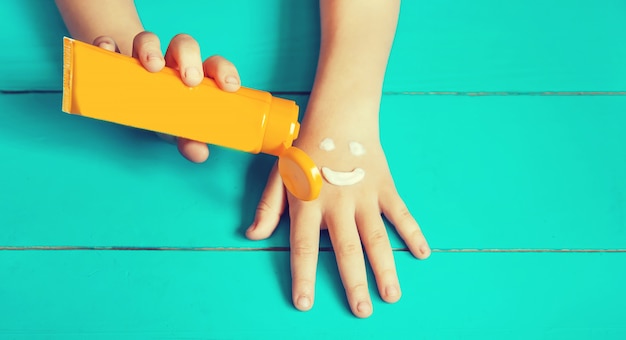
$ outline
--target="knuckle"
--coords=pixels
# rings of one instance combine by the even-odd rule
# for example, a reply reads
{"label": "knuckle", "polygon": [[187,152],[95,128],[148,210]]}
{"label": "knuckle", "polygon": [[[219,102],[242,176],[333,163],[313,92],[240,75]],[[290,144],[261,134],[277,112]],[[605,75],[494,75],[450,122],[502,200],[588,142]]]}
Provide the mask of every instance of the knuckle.
{"label": "knuckle", "polygon": [[333,198],[334,201],[337,202],[337,206],[339,206],[353,199],[354,193],[349,191],[350,190],[333,190],[332,194]]}
{"label": "knuckle", "polygon": [[142,38],[146,36],[147,35],[151,34],[151,32],[147,31],[143,31],[139,33],[135,36],[135,40],[141,39]]}
{"label": "knuckle", "polygon": [[104,42],[109,43],[114,43],[113,37],[107,36],[101,35],[103,36],[99,36],[94,39],[94,43],[100,43]]}
{"label": "knuckle", "polygon": [[395,214],[397,221],[398,219],[398,223],[402,223],[411,222],[413,221],[413,217],[412,215],[406,206],[407,205],[403,205],[396,209],[394,216]]}
{"label": "knuckle", "polygon": [[350,257],[358,254],[362,254],[362,250],[361,245],[353,242],[349,242],[347,243],[341,244],[337,249],[338,256],[345,257]]}
{"label": "knuckle", "polygon": [[178,40],[184,42],[191,42],[196,43],[196,41],[191,35],[184,33],[178,33],[171,39],[174,40]]}
{"label": "knuckle", "polygon": [[228,67],[233,67],[234,69],[234,64],[227,59],[220,55],[214,55],[210,57],[207,59],[216,65],[217,65],[221,68]]}
{"label": "knuckle", "polygon": [[273,206],[266,201],[265,200],[261,200],[258,205],[256,209],[257,213],[263,214],[270,213],[275,213],[278,211]]}
{"label": "knuckle", "polygon": [[203,65],[207,71],[208,70],[210,71],[208,72],[214,73],[215,67],[215,66],[219,57],[220,56],[215,55],[212,55],[204,60]]}
{"label": "knuckle", "polygon": [[407,207],[403,205],[402,207],[398,209],[398,216],[400,216],[402,218],[412,218],[412,216],[410,212]]}
{"label": "knuckle", "polygon": [[310,294],[313,292],[314,282],[313,280],[305,278],[295,278],[293,282],[293,287],[294,291],[297,290],[299,294]]}
{"label": "knuckle", "polygon": [[139,33],[134,37],[135,42],[139,42],[143,43],[148,42],[151,40],[158,40],[158,37],[153,33],[149,31],[144,31]]}
{"label": "knuckle", "polygon": [[421,242],[424,240],[424,236],[421,230],[420,229],[416,229],[412,231],[411,231],[409,235],[409,239],[413,242],[418,243],[416,242]]}
{"label": "knuckle", "polygon": [[383,245],[388,243],[388,238],[386,233],[384,229],[378,229],[369,233],[366,237],[367,244],[370,246],[376,246]]}
{"label": "knuckle", "polygon": [[352,293],[356,293],[361,291],[366,292],[368,291],[368,287],[366,282],[359,282],[349,286],[347,289],[347,291]]}
{"label": "knuckle", "polygon": [[172,39],[172,43],[176,46],[176,49],[188,52],[194,53],[199,52],[200,48],[199,44],[193,37],[188,34],[183,33],[179,33]]}
{"label": "knuckle", "polygon": [[292,243],[291,247],[291,251],[293,255],[298,257],[315,255],[317,252],[317,247],[316,245],[304,240],[296,240]]}
{"label": "knuckle", "polygon": [[397,274],[395,268],[384,268],[386,269],[382,269],[376,273],[374,274],[379,278],[385,280],[391,281],[392,280],[397,281]]}
{"label": "knuckle", "polygon": [[261,220],[270,221],[273,223],[277,223],[280,218],[281,212],[273,206],[266,202],[267,201],[261,200],[256,209],[255,220]]}

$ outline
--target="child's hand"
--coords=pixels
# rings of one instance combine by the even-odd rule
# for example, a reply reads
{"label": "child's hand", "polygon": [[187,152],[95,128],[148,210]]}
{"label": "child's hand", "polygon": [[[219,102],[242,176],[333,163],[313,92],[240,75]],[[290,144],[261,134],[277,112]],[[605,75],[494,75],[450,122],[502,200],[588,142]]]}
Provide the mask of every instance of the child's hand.
{"label": "child's hand", "polygon": [[[362,248],[363,244],[374,273],[380,296],[385,301],[391,303],[398,301],[401,293],[391,248],[381,213],[389,219],[408,246],[413,255],[420,259],[426,259],[430,254],[430,249],[419,227],[397,192],[382,148],[378,139],[377,126],[373,129],[346,129],[341,127],[353,125],[358,127],[360,122],[346,120],[351,115],[317,115],[307,112],[306,117],[314,117],[305,123],[296,145],[310,155],[322,170],[325,180],[319,199],[306,203],[288,195],[289,211],[291,222],[291,250],[292,296],[294,305],[301,310],[309,310],[313,304],[317,261],[318,257],[320,228],[328,230],[334,249],[341,277],[352,312],[359,317],[367,317],[373,312],[367,284],[365,263]],[[247,232],[249,239],[261,239],[269,237],[276,227],[285,206],[285,192],[279,175],[274,168],[259,205],[254,222]],[[351,175],[336,173],[353,171]]]}
{"label": "child's hand", "polygon": [[[191,36],[184,34],[177,35],[171,40],[164,58],[161,50],[159,38],[155,34],[144,31],[135,36],[133,42],[132,56],[140,60],[141,64],[150,72],[158,72],[166,66],[179,70],[183,83],[191,87],[199,85],[205,76],[213,79],[222,90],[229,92],[236,92],[240,86],[240,80],[237,70],[233,64],[220,56],[213,56],[202,62],[198,43]],[[192,162],[203,162],[208,158],[209,150],[205,143],[182,138],[178,138],[178,148],[181,154]],[[113,39],[104,35],[95,39],[93,44],[107,50],[120,52]]]}

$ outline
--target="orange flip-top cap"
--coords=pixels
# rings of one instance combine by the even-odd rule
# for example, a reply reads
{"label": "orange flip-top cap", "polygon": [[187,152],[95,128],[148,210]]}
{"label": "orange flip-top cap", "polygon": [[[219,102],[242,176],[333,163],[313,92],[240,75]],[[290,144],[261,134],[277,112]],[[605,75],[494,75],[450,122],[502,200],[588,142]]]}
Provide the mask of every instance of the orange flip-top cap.
{"label": "orange flip-top cap", "polygon": [[284,152],[279,155],[278,168],[284,184],[288,191],[297,198],[304,201],[311,201],[318,197],[321,190],[323,181],[319,170],[312,159],[303,151],[296,147],[289,147]]}

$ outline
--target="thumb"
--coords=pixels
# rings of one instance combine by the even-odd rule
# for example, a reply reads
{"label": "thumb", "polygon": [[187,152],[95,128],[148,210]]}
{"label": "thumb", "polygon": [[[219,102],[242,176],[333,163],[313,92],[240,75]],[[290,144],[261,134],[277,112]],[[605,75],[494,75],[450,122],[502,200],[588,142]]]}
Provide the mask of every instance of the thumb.
{"label": "thumb", "polygon": [[91,43],[94,45],[109,51],[114,52],[120,52],[119,48],[113,38],[106,36],[99,36]]}
{"label": "thumb", "polygon": [[246,232],[246,236],[252,240],[259,240],[268,238],[276,228],[279,222],[281,216],[285,209],[286,203],[286,195],[282,180],[277,170],[277,166],[275,164],[271,173],[260,201],[257,207],[254,221]]}

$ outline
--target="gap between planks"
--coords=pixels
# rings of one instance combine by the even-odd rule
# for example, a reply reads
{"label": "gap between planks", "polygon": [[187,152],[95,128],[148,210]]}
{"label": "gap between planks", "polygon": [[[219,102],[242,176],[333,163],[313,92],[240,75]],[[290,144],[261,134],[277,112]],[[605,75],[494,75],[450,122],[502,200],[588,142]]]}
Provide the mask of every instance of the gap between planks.
{"label": "gap between planks", "polygon": [[[383,95],[393,96],[398,95],[427,96],[515,96],[626,96],[626,91],[383,91]],[[55,90],[0,90],[1,94],[13,95],[20,94],[59,94],[63,91]],[[269,91],[275,95],[302,95],[306,96],[310,95],[310,91]]]}
{"label": "gap between planks", "polygon": [[[201,252],[205,251],[230,252],[256,252],[260,251],[271,252],[289,252],[290,247],[260,247],[256,248],[250,247],[148,247],[100,246],[0,246],[0,251],[192,251]],[[543,249],[521,248],[502,249],[488,248],[483,249],[432,249],[431,251],[435,253],[626,253],[626,249]],[[334,250],[330,247],[319,247],[320,252],[331,252]],[[396,252],[409,252],[409,248],[391,248]]]}

